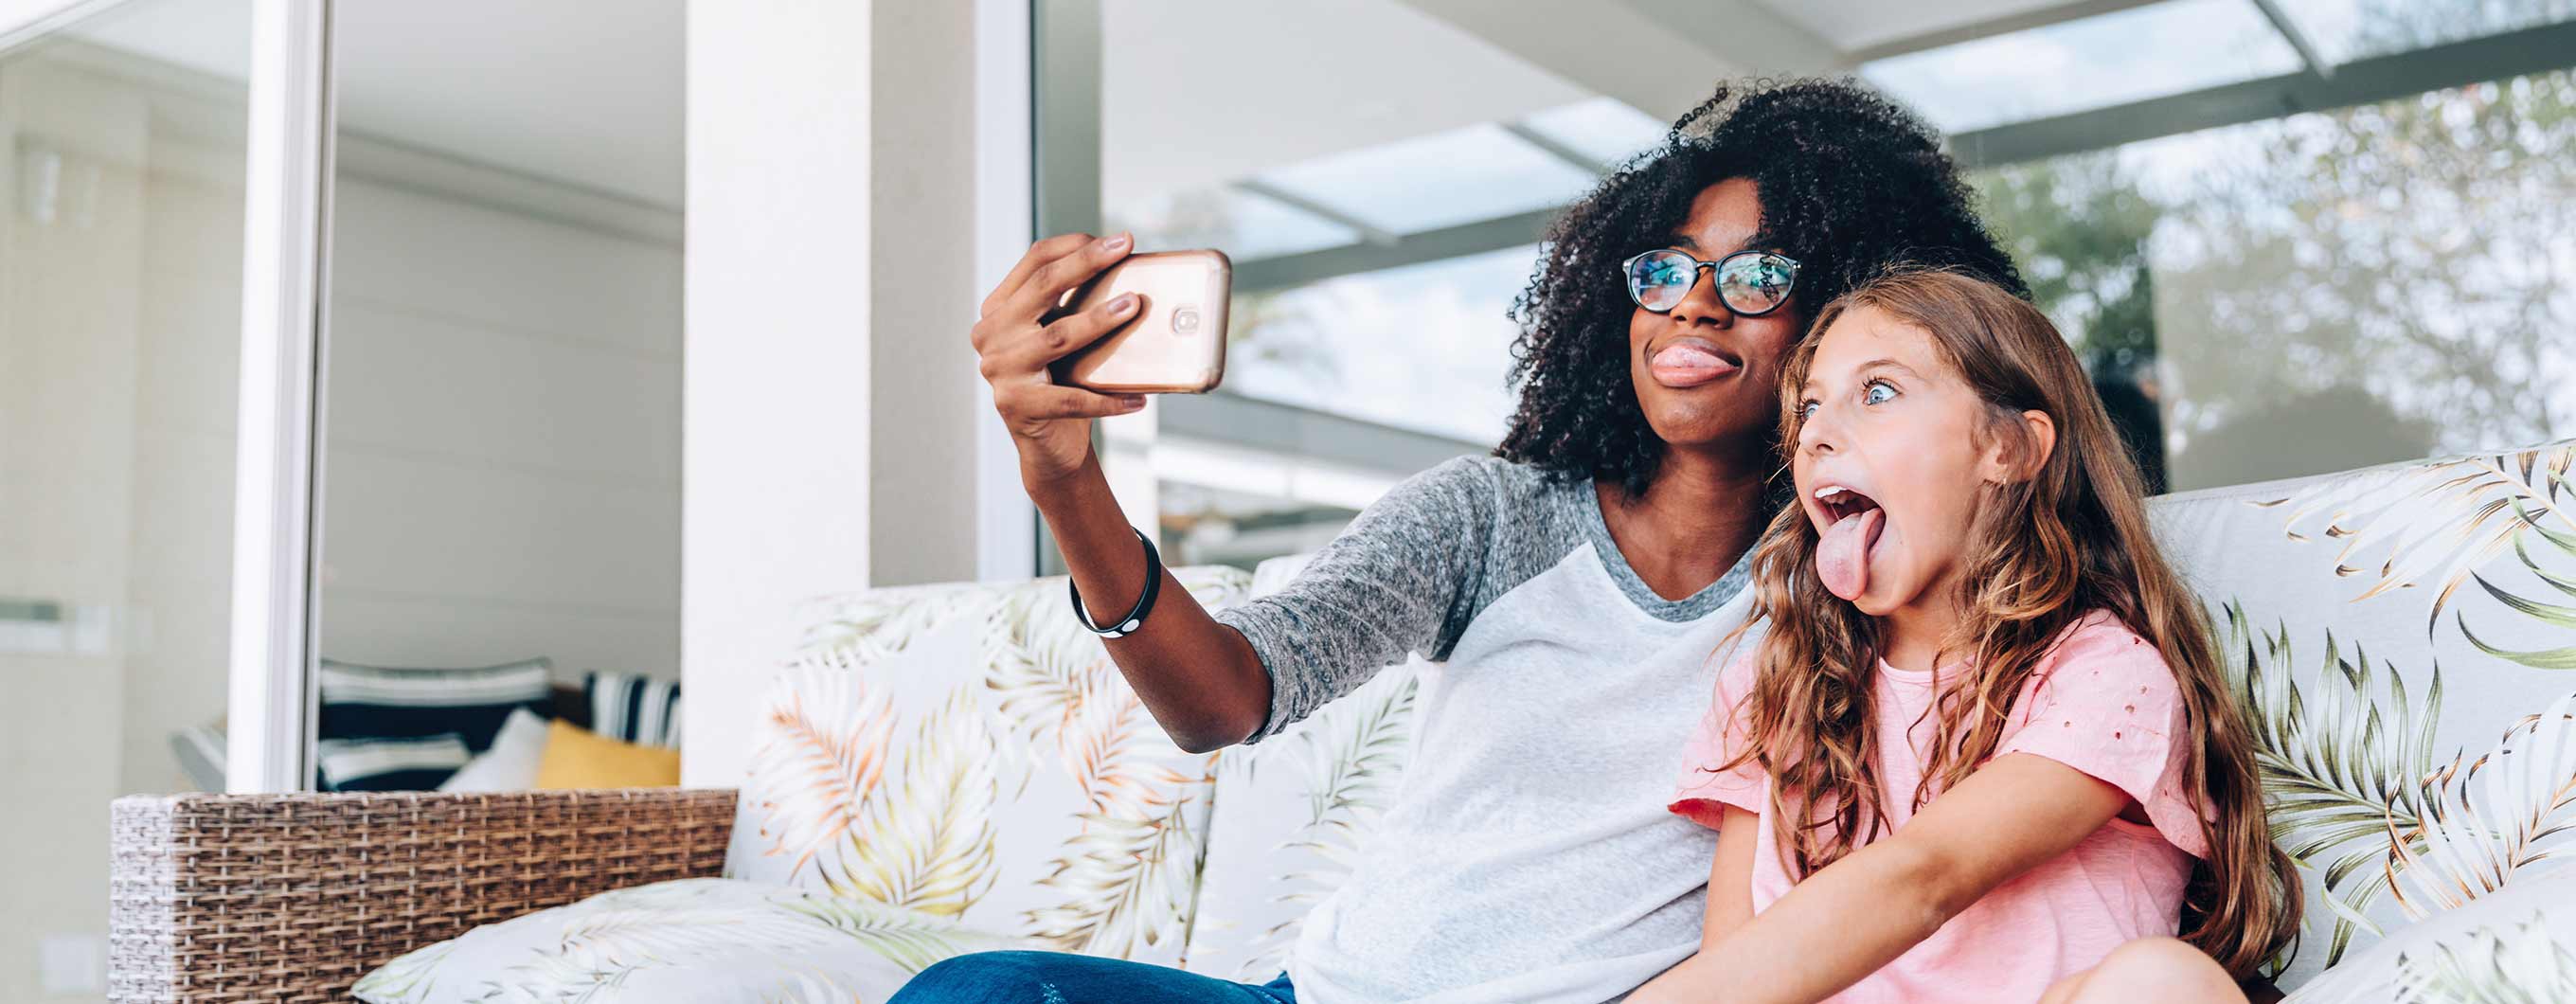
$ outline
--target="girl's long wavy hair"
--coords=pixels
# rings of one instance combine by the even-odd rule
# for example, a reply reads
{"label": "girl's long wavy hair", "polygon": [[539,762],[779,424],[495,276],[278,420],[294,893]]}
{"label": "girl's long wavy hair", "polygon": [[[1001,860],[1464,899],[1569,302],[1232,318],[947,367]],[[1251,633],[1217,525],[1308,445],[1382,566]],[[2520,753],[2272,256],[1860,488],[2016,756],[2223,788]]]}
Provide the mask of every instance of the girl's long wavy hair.
{"label": "girl's long wavy hair", "polygon": [[[2303,899],[2291,860],[2272,843],[2248,727],[2237,717],[2200,603],[2163,559],[2148,529],[2142,477],[2068,345],[2039,310],[1991,284],[1951,270],[1898,269],[1860,284],[1823,308],[1785,366],[1782,387],[1783,460],[1794,457],[1797,401],[1824,332],[1851,311],[1867,308],[1924,332],[1988,409],[1978,446],[2025,434],[2021,412],[2040,410],[2056,425],[2056,444],[2030,479],[1983,488],[1954,597],[1962,618],[1940,651],[1972,655],[1962,678],[1941,682],[1935,741],[1914,806],[1953,786],[1994,755],[2013,705],[2053,646],[2089,611],[2107,611],[2158,649],[2178,683],[2190,730],[2184,789],[2199,800],[2210,856],[2197,867],[2185,901],[2183,936],[2238,976],[2247,975],[2296,937]],[[1754,552],[1755,619],[1767,617],[1771,627],[1757,650],[1757,681],[1737,711],[1751,739],[1732,767],[1753,763],[1773,778],[1772,817],[1784,821],[1779,842],[1793,874],[1809,874],[1852,852],[1881,831],[1885,793],[1874,770],[1873,679],[1881,639],[1877,620],[1828,592],[1815,571],[1819,535],[1802,506],[1790,505],[1775,517]]]}

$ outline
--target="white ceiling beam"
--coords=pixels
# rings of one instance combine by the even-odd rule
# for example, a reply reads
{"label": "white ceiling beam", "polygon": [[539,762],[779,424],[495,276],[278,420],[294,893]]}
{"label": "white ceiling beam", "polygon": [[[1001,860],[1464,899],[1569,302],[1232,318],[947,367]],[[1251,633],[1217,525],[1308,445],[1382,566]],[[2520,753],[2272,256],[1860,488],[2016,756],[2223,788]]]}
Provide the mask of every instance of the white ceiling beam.
{"label": "white ceiling beam", "polygon": [[[1774,75],[1798,75],[1837,72],[1849,65],[1846,55],[1835,45],[1759,0],[1624,0],[1661,31],[1674,34],[1750,73]],[[1588,16],[1606,4],[1581,5],[1581,16]]]}
{"label": "white ceiling beam", "polygon": [[1614,167],[1522,123],[1504,123],[1501,128],[1513,137],[1550,155],[1562,163],[1590,174],[1598,175],[1607,173]]}
{"label": "white ceiling beam", "polygon": [[1478,38],[1574,85],[1621,101],[1650,116],[1669,122],[1705,99],[1721,79],[1758,71],[1761,67],[1733,61],[1623,2],[1569,4],[1551,0],[1400,0],[1407,5]]}
{"label": "white ceiling beam", "polygon": [[2078,0],[2037,10],[2022,12],[1862,47],[1847,54],[1850,64],[1856,66],[1863,63],[2116,12],[2164,1],[2160,0]]}
{"label": "white ceiling beam", "polygon": [[1393,246],[1400,237],[1354,215],[1256,179],[1243,179],[1232,183],[1237,190],[1275,202],[1350,230],[1359,235],[1365,243],[1381,246]]}

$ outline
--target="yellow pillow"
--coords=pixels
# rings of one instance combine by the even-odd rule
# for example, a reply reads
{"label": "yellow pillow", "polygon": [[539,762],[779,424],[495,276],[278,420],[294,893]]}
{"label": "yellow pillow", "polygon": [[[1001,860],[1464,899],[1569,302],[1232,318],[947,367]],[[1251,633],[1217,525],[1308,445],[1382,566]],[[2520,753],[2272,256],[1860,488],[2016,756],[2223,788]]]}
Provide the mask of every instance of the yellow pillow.
{"label": "yellow pillow", "polygon": [[547,742],[537,773],[535,788],[545,790],[638,787],[672,787],[680,781],[680,755],[678,750],[635,745],[596,734],[558,720],[550,722]]}

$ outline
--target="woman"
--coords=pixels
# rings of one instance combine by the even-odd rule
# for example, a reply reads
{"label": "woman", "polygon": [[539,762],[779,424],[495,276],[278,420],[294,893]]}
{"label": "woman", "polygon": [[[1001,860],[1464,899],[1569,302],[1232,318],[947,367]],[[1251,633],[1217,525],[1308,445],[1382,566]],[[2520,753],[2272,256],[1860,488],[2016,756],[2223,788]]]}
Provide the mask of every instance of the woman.
{"label": "woman", "polygon": [[1715,836],[1662,810],[1674,749],[1713,682],[1706,653],[1741,617],[1745,554],[1779,502],[1775,437],[1779,367],[1815,308],[1892,261],[1954,266],[2023,292],[2015,267],[1977,221],[1954,165],[1919,120],[1856,82],[1805,81],[1723,88],[1558,220],[1514,313],[1520,407],[1494,456],[1456,459],[1405,481],[1367,509],[1281,592],[1211,616],[1173,582],[1122,516],[1090,448],[1088,421],[1143,404],[1051,384],[1046,365],[1117,326],[1121,304],[1041,324],[1057,297],[1131,251],[1128,238],[1072,235],[1039,242],[987,298],[972,340],[1020,455],[1023,483],[1063,549],[1085,618],[1126,632],[1105,645],[1163,729],[1193,752],[1264,740],[1413,652],[1443,665],[1426,689],[1404,791],[1344,884],[1308,917],[1284,975],[1258,987],[1117,960],[1018,951],[962,956],[924,970],[895,1001],[1390,1001],[1601,1001],[1621,996],[1695,950]]}

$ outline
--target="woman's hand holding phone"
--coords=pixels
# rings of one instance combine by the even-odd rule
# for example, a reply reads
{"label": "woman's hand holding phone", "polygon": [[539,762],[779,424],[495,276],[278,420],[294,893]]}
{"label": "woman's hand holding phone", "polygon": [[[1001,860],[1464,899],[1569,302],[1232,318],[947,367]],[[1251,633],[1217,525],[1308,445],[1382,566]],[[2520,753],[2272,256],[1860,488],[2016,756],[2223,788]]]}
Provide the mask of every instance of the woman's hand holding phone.
{"label": "woman's hand holding phone", "polygon": [[1067,294],[1131,253],[1133,237],[1124,233],[1096,239],[1086,234],[1066,234],[1036,242],[984,301],[971,334],[981,373],[993,390],[994,402],[1019,451],[1024,481],[1034,485],[1076,474],[1091,457],[1090,422],[1093,418],[1131,413],[1144,407],[1142,395],[1111,395],[1057,384],[1049,371],[1053,363],[1115,331],[1135,316],[1140,299],[1131,293],[1055,319],[1048,317]]}

